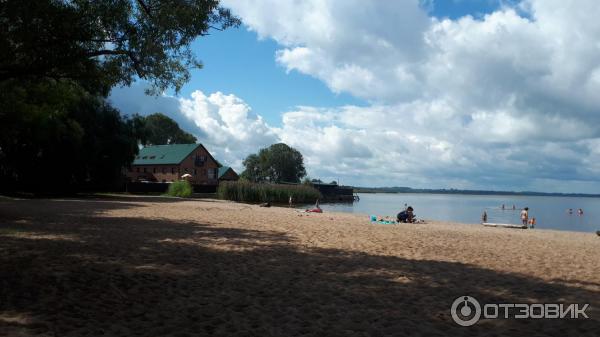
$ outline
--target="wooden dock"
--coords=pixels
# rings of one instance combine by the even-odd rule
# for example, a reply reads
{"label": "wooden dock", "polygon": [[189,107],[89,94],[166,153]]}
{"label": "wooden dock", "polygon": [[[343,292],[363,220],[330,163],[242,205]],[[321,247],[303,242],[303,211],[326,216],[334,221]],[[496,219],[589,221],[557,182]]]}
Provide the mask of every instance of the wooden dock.
{"label": "wooden dock", "polygon": [[528,227],[527,225],[511,224],[494,223],[490,223],[484,222],[483,225],[489,227],[497,227],[508,228],[523,229],[527,229]]}

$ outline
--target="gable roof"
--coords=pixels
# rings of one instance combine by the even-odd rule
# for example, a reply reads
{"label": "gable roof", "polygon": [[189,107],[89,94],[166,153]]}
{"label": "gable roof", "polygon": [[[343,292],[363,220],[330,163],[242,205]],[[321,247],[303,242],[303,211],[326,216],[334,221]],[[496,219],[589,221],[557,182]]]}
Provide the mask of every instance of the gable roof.
{"label": "gable roof", "polygon": [[225,173],[226,175],[227,171],[231,169],[234,173],[236,172],[232,170],[231,167],[225,166],[221,166],[223,167],[219,167],[218,172],[218,178],[221,178]]}
{"label": "gable roof", "polygon": [[202,144],[170,144],[168,145],[159,145],[149,146],[141,148],[132,165],[149,165],[172,164],[179,164],[192,152]]}

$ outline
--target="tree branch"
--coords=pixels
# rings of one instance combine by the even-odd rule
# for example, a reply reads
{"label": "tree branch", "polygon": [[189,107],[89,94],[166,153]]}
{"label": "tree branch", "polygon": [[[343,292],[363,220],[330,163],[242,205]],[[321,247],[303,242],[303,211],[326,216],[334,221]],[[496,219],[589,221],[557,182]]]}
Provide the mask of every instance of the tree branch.
{"label": "tree branch", "polygon": [[85,54],[86,57],[95,57],[105,55],[128,55],[132,54],[128,51],[124,50],[99,50],[95,51],[91,51]]}
{"label": "tree branch", "polygon": [[147,5],[143,0],[137,0],[137,2],[146,14],[147,15],[151,18],[153,18],[153,14],[152,16],[150,9]]}

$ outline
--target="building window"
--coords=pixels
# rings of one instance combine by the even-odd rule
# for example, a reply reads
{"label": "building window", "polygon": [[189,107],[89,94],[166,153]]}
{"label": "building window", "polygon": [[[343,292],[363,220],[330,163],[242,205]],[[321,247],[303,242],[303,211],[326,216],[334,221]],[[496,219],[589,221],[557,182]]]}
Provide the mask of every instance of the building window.
{"label": "building window", "polygon": [[174,174],[175,174],[175,167],[172,167],[171,169],[171,173]]}
{"label": "building window", "polygon": [[156,173],[156,168],[154,166],[153,171],[153,173]]}
{"label": "building window", "polygon": [[197,170],[195,168],[194,170],[194,176],[198,175],[197,174]]}
{"label": "building window", "polygon": [[140,168],[138,166],[136,169],[137,174],[138,173],[140,172]]}
{"label": "building window", "polygon": [[144,173],[148,172],[147,171],[146,167],[144,167],[143,170]]}
{"label": "building window", "polygon": [[188,173],[188,168],[184,168],[185,173]]}
{"label": "building window", "polygon": [[216,171],[219,169],[208,169],[208,179],[216,179]]}
{"label": "building window", "polygon": [[162,169],[162,173],[165,174],[166,173],[166,169],[164,166]]}
{"label": "building window", "polygon": [[195,157],[195,161],[194,162],[195,166],[203,166],[206,160],[206,157],[202,155],[197,154]]}

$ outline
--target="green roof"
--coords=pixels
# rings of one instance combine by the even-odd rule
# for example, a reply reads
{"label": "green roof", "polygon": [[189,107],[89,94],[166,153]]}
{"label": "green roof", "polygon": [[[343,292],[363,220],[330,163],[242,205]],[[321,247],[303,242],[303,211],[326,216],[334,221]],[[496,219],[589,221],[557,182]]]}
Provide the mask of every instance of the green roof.
{"label": "green roof", "polygon": [[218,178],[221,178],[230,168],[231,167],[223,166],[221,167],[219,167],[218,172]]}
{"label": "green roof", "polygon": [[150,165],[173,164],[179,164],[193,151],[202,144],[171,144],[169,145],[161,145],[149,146],[141,148],[132,165]]}

